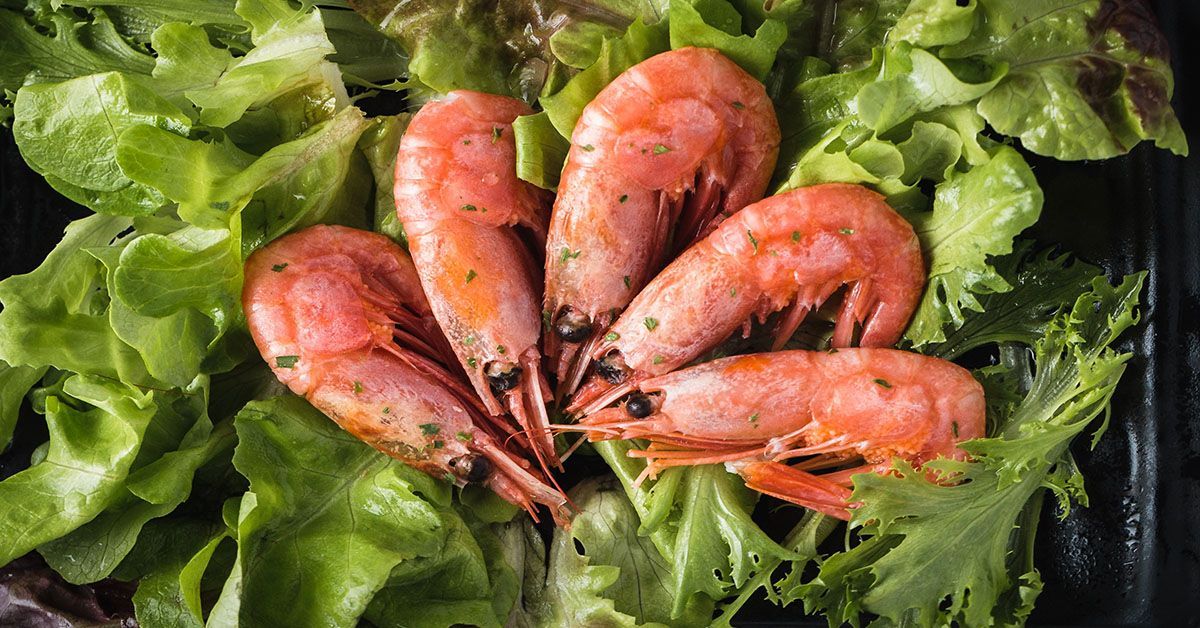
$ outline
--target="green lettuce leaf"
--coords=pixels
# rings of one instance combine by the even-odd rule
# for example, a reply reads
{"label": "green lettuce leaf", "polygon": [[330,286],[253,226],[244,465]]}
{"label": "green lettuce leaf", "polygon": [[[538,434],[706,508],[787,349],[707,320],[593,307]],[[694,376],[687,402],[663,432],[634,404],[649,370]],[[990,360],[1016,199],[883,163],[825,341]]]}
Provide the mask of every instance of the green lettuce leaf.
{"label": "green lettuce leaf", "polygon": [[437,554],[448,533],[437,508],[448,506],[449,488],[379,453],[348,434],[301,399],[289,396],[248,404],[235,421],[239,441],[233,463],[250,481],[250,491],[242,498],[236,526],[237,560],[210,620],[249,626],[307,625],[354,626],[376,592],[385,586],[392,570],[404,560]]}
{"label": "green lettuce leaf", "polygon": [[856,475],[852,499],[864,504],[854,511],[852,524],[860,527],[860,544],[826,559],[815,577],[785,593],[789,597],[803,597],[807,608],[826,611],[831,626],[859,622],[860,613],[873,613],[890,622],[917,625],[1016,623],[1027,614],[1041,586],[1036,571],[1013,574],[1009,556],[1027,552],[1035,526],[1025,524],[1014,533],[1016,523],[1028,524],[1038,514],[1029,508],[1049,479],[1065,475],[1057,470],[1072,439],[1107,412],[1109,400],[1130,356],[1109,348],[1121,333],[1138,322],[1136,307],[1145,273],[1129,276],[1115,288],[1099,276],[1070,309],[1057,316],[1033,348],[1034,364],[1032,382],[1020,403],[1010,408],[991,437],[963,444],[976,460],[969,462],[938,460],[924,466],[955,481],[950,485],[937,484],[902,461],[896,462],[896,475]]}
{"label": "green lettuce leaf", "polygon": [[224,127],[234,123],[249,109],[266,104],[283,94],[314,83],[328,89],[334,108],[350,104],[336,66],[324,59],[336,51],[326,35],[320,12],[309,8],[293,9],[285,0],[238,0],[237,12],[251,27],[251,39],[255,47],[238,59],[210,85],[187,91],[185,96],[201,109],[200,122],[211,126]]}
{"label": "green lettuce leaf", "polygon": [[365,228],[371,176],[365,158],[355,150],[360,137],[370,125],[358,109],[350,107],[312,128],[302,137],[275,147],[256,159],[228,142],[209,142],[183,138],[149,126],[138,126],[123,133],[117,148],[117,163],[131,178],[157,190],[179,205],[179,214],[185,221],[209,229],[228,228],[232,216],[241,211],[241,244],[244,255],[291,230],[318,223],[336,223]]}
{"label": "green lettuce leaf", "polygon": [[547,113],[541,112],[536,114],[518,117],[513,124],[513,129],[516,146],[516,169],[518,177],[542,188],[552,190],[556,189],[570,146],[569,142],[554,127]]}
{"label": "green lettuce leaf", "polygon": [[10,365],[37,368],[51,366],[65,371],[96,375],[114,380],[148,386],[160,384],[148,372],[144,361],[138,351],[121,340],[112,329],[107,313],[108,299],[105,268],[85,249],[106,246],[132,225],[128,218],[97,215],[70,223],[63,239],[37,269],[28,274],[9,277],[0,283],[0,301],[4,306],[0,313],[0,358]]}
{"label": "green lettuce leaf", "polygon": [[930,276],[926,291],[904,337],[915,346],[945,340],[944,326],[949,322],[954,329],[964,324],[964,310],[982,311],[982,307],[976,295],[1009,291],[1012,287],[989,263],[989,257],[1011,253],[1015,236],[1036,221],[1042,208],[1043,194],[1030,167],[1013,148],[1000,147],[989,162],[964,173],[956,173],[938,186],[932,212],[908,215],[921,242]]}
{"label": "green lettuce leaf", "polygon": [[620,38],[604,38],[596,61],[574,77],[558,90],[540,95],[539,103],[561,136],[569,139],[582,110],[609,83],[628,68],[654,55],[670,49],[670,37],[667,25],[664,21],[649,25],[639,19],[633,22]]}
{"label": "green lettuce leaf", "polygon": [[12,366],[0,360],[0,450],[6,448],[10,441],[19,416],[20,407],[25,396],[45,374],[47,367]]}
{"label": "green lettuce leaf", "polygon": [[571,496],[579,511],[569,531],[557,529],[550,547],[549,568],[541,587],[535,589],[533,599],[525,604],[540,626],[704,626],[709,625],[713,607],[712,601],[701,597],[694,598],[679,615],[671,616],[676,601],[673,596],[671,567],[651,540],[639,534],[639,517],[616,480],[588,479],[571,490]]}
{"label": "green lettuce leaf", "polygon": [[930,48],[960,43],[970,35],[975,27],[977,0],[968,0],[964,3],[960,0],[911,0],[893,28],[888,34],[889,40],[907,42],[921,48]]}
{"label": "green lettuce leaf", "polygon": [[645,467],[644,460],[628,458],[626,454],[634,445],[623,440],[595,443],[597,450],[617,475],[641,521],[640,534],[647,534],[670,565],[671,580],[667,587],[673,600],[671,617],[682,617],[689,605],[702,603],[705,596],[712,601],[724,599],[743,586],[766,565],[776,566],[779,560],[796,559],[797,555],[773,542],[750,517],[757,495],[745,487],[741,479],[720,466],[680,467],[663,472],[657,481],[634,488],[633,483]]}
{"label": "green lettuce leaf", "polygon": [[717,49],[762,82],[774,63],[778,50],[787,38],[788,30],[784,22],[773,19],[765,19],[757,28],[752,36],[743,34],[743,16],[726,0],[672,0],[670,4],[670,33],[671,47],[675,49],[691,46]]}
{"label": "green lettuce leaf", "polygon": [[373,598],[363,617],[376,626],[403,626],[415,628],[437,628],[454,625],[467,625],[498,628],[505,626],[521,591],[521,583],[505,555],[502,542],[492,527],[469,516],[460,516],[455,510],[441,509],[446,534],[444,544],[435,555],[418,557],[402,562],[393,569],[386,585]]}
{"label": "green lettuce leaf", "polygon": [[1137,0],[977,0],[979,16],[976,29],[965,41],[941,50],[945,58],[985,58],[993,62],[1005,62],[1012,68],[1008,76],[978,103],[979,112],[1002,134],[1019,137],[1026,149],[1065,160],[1098,159],[1124,154],[1142,140],[1153,140],[1158,147],[1186,156],[1188,144],[1170,103],[1174,87],[1167,45],[1147,4]]}
{"label": "green lettuce leaf", "polygon": [[599,57],[603,39],[620,37],[626,28],[637,19],[646,24],[655,24],[668,14],[670,0],[600,0],[581,4],[581,9],[549,37],[549,45],[554,57],[567,66],[582,69],[588,67]]}
{"label": "green lettuce leaf", "polygon": [[193,519],[171,518],[158,520],[148,524],[139,539],[139,544],[121,566],[128,569],[137,566],[140,576],[137,589],[132,599],[138,624],[147,628],[203,628],[204,622],[201,596],[203,577],[219,548],[231,546],[228,529],[223,524]]}
{"label": "green lettuce leaf", "polygon": [[5,34],[0,40],[0,122],[4,122],[11,114],[11,97],[25,84],[55,82],[92,74],[115,71],[149,75],[154,65],[153,58],[124,40],[105,13],[95,13],[81,17],[65,10],[34,17],[26,16],[22,12],[0,6],[0,31]]}
{"label": "green lettuce leaf", "polygon": [[156,190],[134,182],[122,172],[114,158],[119,134],[137,125],[150,125],[172,134],[187,135],[192,121],[180,110],[141,82],[125,74],[111,72],[81,77],[59,83],[44,83],[27,86],[18,92],[14,106],[13,134],[23,157],[29,165],[65,196],[98,212],[119,215],[149,215],[167,202]]}
{"label": "green lettuce leaf", "polygon": [[1031,346],[1044,335],[1051,322],[1060,310],[1071,305],[1078,294],[1085,292],[1101,269],[1063,254],[1055,255],[1051,248],[1034,254],[1031,241],[1023,241],[1016,246],[1013,253],[994,259],[994,270],[1013,289],[1003,293],[985,293],[977,296],[980,308],[986,315],[966,317],[962,326],[945,330],[946,340],[921,346],[921,352],[952,360],[975,348],[989,344],[1019,343]]}
{"label": "green lettuce leaf", "polygon": [[[411,118],[408,114],[399,114],[394,116],[382,116],[371,119],[372,125],[361,137],[358,145],[366,159],[375,180],[375,203],[372,224],[374,230],[385,234],[407,247],[403,227],[397,215],[394,194],[394,183],[395,163],[401,138]],[[518,146],[518,162],[520,149]]]}
{"label": "green lettuce leaf", "polygon": [[29,468],[0,482],[0,563],[6,563],[40,545],[63,535],[96,517],[120,494],[142,443],[143,437],[156,412],[154,396],[117,383],[92,376],[73,375],[62,381],[61,392],[54,392],[45,398],[44,406],[50,439],[44,458]]}

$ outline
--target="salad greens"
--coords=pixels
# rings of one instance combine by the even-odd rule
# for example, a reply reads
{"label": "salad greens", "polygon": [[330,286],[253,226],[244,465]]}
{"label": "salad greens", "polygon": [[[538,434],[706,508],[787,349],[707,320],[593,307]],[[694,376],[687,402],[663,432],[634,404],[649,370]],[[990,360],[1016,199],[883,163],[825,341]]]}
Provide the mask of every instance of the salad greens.
{"label": "salad greens", "polygon": [[[755,597],[856,625],[1022,624],[1042,587],[1033,559],[1034,532],[1047,488],[1063,512],[1088,500],[1068,445],[1085,430],[1098,439],[1128,355],[1111,347],[1136,322],[1143,274],[1111,284],[1098,269],[1061,254],[1037,253],[1020,236],[1043,212],[1043,193],[1017,146],[1064,161],[1113,157],[1146,140],[1181,155],[1189,149],[1169,103],[1174,85],[1165,44],[1144,4],[1133,0],[542,0],[350,0],[237,0],[0,0],[0,122],[10,127],[24,160],[63,196],[94,213],[69,225],[61,242],[35,271],[0,282],[0,445],[43,424],[49,435],[22,470],[0,481],[0,566],[34,551],[67,582],[137,581],[134,609],[143,626],[651,626],[731,625]],[[242,262],[256,249],[287,232],[321,222],[372,228],[404,242],[391,193],[394,156],[412,110],[452,89],[476,89],[522,97],[538,110],[515,123],[518,177],[549,190],[556,187],[579,113],[616,75],[656,53],[687,46],[715,47],[767,85],[784,132],[773,192],[824,182],[860,183],[881,192],[916,227],[930,270],[929,285],[902,345],[950,360],[985,350],[995,363],[975,371],[988,392],[989,437],[966,443],[971,462],[934,461],[919,472],[898,461],[894,476],[856,476],[854,517],[843,543],[833,538],[834,520],[763,501],[721,466],[673,468],[635,487],[645,462],[627,457],[628,443],[597,443],[594,449],[613,476],[586,479],[570,492],[580,511],[571,530],[555,530],[547,543],[528,518],[486,491],[453,488],[375,452],[282,388],[256,357],[241,310]],[[25,589],[13,589],[48,620],[61,614]]]}

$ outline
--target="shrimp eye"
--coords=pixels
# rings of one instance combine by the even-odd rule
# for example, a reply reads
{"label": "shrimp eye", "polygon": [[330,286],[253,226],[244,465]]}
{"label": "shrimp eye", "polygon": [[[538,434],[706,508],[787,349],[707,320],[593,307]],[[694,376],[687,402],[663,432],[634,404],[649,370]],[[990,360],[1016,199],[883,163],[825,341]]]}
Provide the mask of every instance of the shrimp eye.
{"label": "shrimp eye", "polygon": [[628,415],[634,418],[639,419],[645,418],[654,412],[652,400],[647,395],[639,393],[634,393],[629,396],[625,403],[625,410]]}
{"label": "shrimp eye", "polygon": [[584,341],[592,334],[593,326],[588,316],[571,308],[565,308],[560,314],[555,322],[554,327],[555,332],[562,340],[572,343],[579,343]]}
{"label": "shrimp eye", "polygon": [[481,456],[471,454],[467,454],[455,459],[450,462],[460,477],[469,483],[481,483],[485,481],[490,477],[492,470],[492,466],[489,460]]}
{"label": "shrimp eye", "polygon": [[522,371],[521,367],[510,363],[499,363],[493,362],[486,367],[485,372],[491,387],[495,392],[500,393],[514,389],[519,384]]}
{"label": "shrimp eye", "polygon": [[623,359],[616,350],[610,352],[598,360],[596,368],[599,375],[608,382],[615,385],[624,382],[628,373],[628,368],[625,364]]}

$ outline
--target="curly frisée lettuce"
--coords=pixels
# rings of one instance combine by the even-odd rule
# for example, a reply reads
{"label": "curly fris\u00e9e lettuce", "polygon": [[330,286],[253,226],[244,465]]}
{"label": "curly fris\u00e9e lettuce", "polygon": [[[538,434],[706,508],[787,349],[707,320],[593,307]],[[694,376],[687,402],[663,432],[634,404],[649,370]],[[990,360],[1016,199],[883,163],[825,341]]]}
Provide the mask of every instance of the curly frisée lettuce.
{"label": "curly fris\u00e9e lettuce", "polygon": [[[1019,391],[1020,401],[1005,407],[989,437],[962,445],[974,458],[969,462],[940,460],[926,464],[921,473],[898,461],[895,476],[857,475],[852,499],[864,505],[854,510],[851,525],[859,528],[860,543],[825,560],[814,578],[784,594],[804,600],[807,609],[826,612],[832,627],[847,621],[857,626],[861,612],[872,613],[892,623],[921,625],[1017,623],[1030,612],[1041,583],[1033,567],[1009,562],[1034,532],[1017,524],[1028,504],[1047,486],[1065,499],[1083,494],[1067,449],[1073,438],[1104,416],[1092,439],[1098,438],[1105,426],[1109,401],[1131,355],[1110,348],[1119,335],[1138,321],[1136,307],[1145,273],[1127,277],[1115,288],[1098,276],[1089,290],[1056,317],[1032,348],[1032,362],[1012,365],[1032,378],[1028,389]],[[935,471],[950,486],[930,482],[925,473]]]}
{"label": "curly fris\u00e9e lettuce", "polygon": [[[1128,357],[1110,346],[1136,319],[1140,275],[1111,287],[1094,267],[1014,243],[1042,212],[1043,193],[1018,147],[1065,160],[1121,155],[1143,140],[1183,155],[1188,148],[1170,105],[1173,85],[1165,47],[1149,12],[1136,0],[509,0],[317,0],[0,0],[0,114],[28,165],[67,199],[88,209],[35,270],[0,282],[0,445],[45,431],[49,436],[0,483],[0,563],[45,564],[71,583],[136,582],[134,612],[143,626],[689,626],[737,624],[739,611],[755,596],[824,613],[832,624],[1021,624],[1041,591],[1031,544],[1047,487],[1063,511],[1087,498],[1068,445],[1101,419]],[[996,350],[997,364],[976,371],[988,394],[989,437],[967,443],[971,462],[930,462],[942,484],[900,463],[894,475],[855,477],[855,514],[844,550],[829,551],[835,521],[815,513],[781,512],[720,466],[673,468],[635,488],[645,462],[627,457],[631,443],[596,443],[613,476],[586,479],[570,491],[579,509],[572,528],[547,533],[490,492],[453,488],[375,452],[282,388],[256,356],[241,312],[242,262],[256,249],[290,231],[321,222],[372,228],[404,243],[392,196],[395,151],[413,110],[452,89],[477,89],[524,98],[537,112],[514,123],[518,176],[548,190],[556,187],[580,111],[621,72],[656,53],[687,46],[715,47],[763,82],[775,105],[784,138],[771,191],[834,181],[863,184],[882,193],[915,226],[929,264],[929,286],[905,336],[905,347],[952,360],[975,349]],[[27,588],[13,587],[22,607],[52,618],[63,613]],[[784,537],[770,531],[783,516],[800,522]]]}

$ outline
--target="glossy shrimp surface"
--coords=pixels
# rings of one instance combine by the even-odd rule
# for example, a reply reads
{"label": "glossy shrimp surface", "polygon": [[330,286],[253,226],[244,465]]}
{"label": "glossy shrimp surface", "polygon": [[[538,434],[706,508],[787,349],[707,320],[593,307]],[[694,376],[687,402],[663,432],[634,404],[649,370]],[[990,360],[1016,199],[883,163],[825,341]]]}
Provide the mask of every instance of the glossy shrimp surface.
{"label": "glossy shrimp surface", "polygon": [[492,415],[510,411],[538,445],[536,452],[543,463],[556,463],[544,400],[549,393],[542,370],[539,343],[541,328],[540,299],[541,261],[550,201],[548,193],[515,177],[515,148],[511,125],[515,118],[533,111],[514,98],[456,90],[443,99],[427,104],[415,115],[401,141],[396,164],[395,197],[398,215],[405,229],[416,269],[435,315],[476,392]]}
{"label": "glossy shrimp surface", "polygon": [[262,355],[281,382],[306,399],[351,434],[387,454],[439,478],[449,476],[460,485],[470,482],[484,484],[507,500],[536,514],[536,504],[546,505],[561,524],[568,520],[565,497],[536,469],[531,468],[528,442],[511,437],[504,425],[488,415],[458,369],[446,340],[437,327],[411,261],[402,249],[385,236],[344,227],[315,226],[277,240],[252,255],[246,263],[243,302],[250,331]]}
{"label": "glossy shrimp surface", "polygon": [[781,348],[809,313],[845,288],[831,343],[836,348],[855,344],[870,347],[890,346],[898,341],[921,296],[926,277],[919,243],[911,226],[876,193],[858,185],[826,184],[796,190],[761,200],[724,221],[715,231],[682,254],[641,292],[593,351],[598,371],[580,391],[570,409],[591,412],[612,402],[645,377],[665,374],[697,358],[755,318],[763,322],[769,314],[783,310],[774,333],[774,349]]}
{"label": "glossy shrimp surface", "polygon": [[555,329],[547,338],[547,354],[562,383],[560,393],[573,391],[587,365],[588,348],[669,257],[707,232],[716,221],[763,197],[777,157],[780,133],[774,110],[762,84],[721,54],[711,49],[685,48],[660,54],[630,68],[605,87],[584,110],[572,134],[572,143],[554,206],[547,245],[545,306]]}
{"label": "glossy shrimp surface", "polygon": [[[616,407],[605,408],[583,419],[579,428],[593,439],[647,439],[652,445],[631,455],[650,459],[647,475],[670,466],[722,463],[742,475],[750,488],[846,519],[847,484],[854,473],[888,471],[894,456],[919,464],[937,457],[965,458],[956,443],[985,435],[984,391],[967,370],[940,359],[897,350],[858,348],[830,352],[787,351],[733,357],[709,362],[641,382],[634,392]],[[847,464],[851,467],[818,475],[810,470]],[[795,467],[782,462],[800,457],[809,458]]]}

